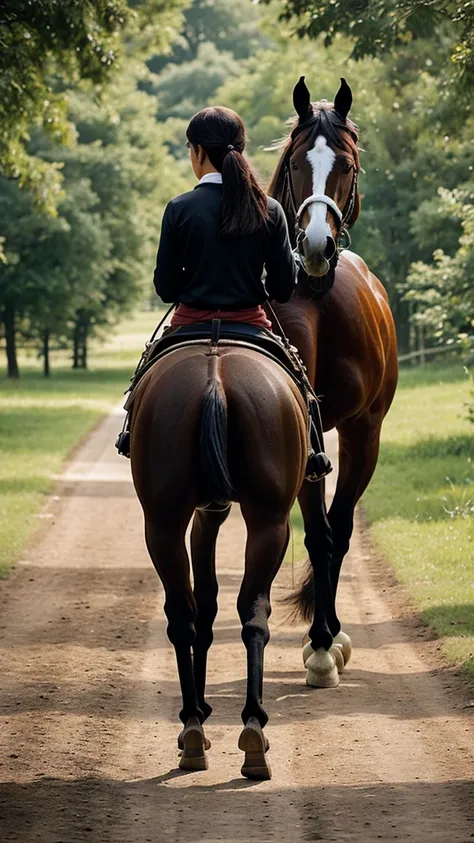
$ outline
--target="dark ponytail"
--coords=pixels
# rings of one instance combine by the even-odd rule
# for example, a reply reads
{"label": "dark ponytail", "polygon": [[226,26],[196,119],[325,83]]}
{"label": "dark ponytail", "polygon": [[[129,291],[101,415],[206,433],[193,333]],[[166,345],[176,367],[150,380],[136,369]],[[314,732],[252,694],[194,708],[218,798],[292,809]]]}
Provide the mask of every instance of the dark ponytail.
{"label": "dark ponytail", "polygon": [[188,139],[197,152],[198,144],[202,146],[212,164],[222,175],[223,185],[221,233],[225,235],[241,235],[257,232],[268,218],[267,199],[250,165],[243,155],[246,140],[244,123],[232,109],[217,106],[203,109],[192,118],[186,133]]}

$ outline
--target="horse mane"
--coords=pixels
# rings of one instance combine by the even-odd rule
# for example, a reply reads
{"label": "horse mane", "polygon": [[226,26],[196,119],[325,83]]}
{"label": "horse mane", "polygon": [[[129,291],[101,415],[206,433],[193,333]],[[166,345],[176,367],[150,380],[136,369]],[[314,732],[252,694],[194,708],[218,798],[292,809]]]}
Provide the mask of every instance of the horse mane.
{"label": "horse mane", "polygon": [[282,197],[285,174],[285,164],[288,151],[294,143],[299,144],[323,134],[330,145],[341,148],[353,157],[358,172],[360,168],[360,162],[358,144],[358,127],[349,119],[343,120],[331,103],[324,101],[311,103],[313,114],[303,122],[297,116],[290,123],[290,133],[282,140],[273,145],[270,149],[282,149],[282,153],[267,188],[267,194],[281,201]]}

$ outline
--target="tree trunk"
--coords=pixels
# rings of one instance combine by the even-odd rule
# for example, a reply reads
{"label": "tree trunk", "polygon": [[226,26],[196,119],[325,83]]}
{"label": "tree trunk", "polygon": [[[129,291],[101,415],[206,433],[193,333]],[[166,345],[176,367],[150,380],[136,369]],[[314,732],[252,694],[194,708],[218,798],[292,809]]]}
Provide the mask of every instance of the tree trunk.
{"label": "tree trunk", "polygon": [[48,329],[45,329],[43,336],[43,371],[44,377],[50,377],[50,333]]}
{"label": "tree trunk", "polygon": [[90,320],[87,312],[81,311],[77,311],[73,337],[73,369],[87,369],[87,345]]}
{"label": "tree trunk", "polygon": [[87,369],[88,363],[88,342],[89,322],[87,318],[86,318],[83,324],[82,347],[81,368]]}
{"label": "tree trunk", "polygon": [[13,379],[18,379],[20,375],[17,358],[16,341],[15,312],[12,303],[7,303],[4,309],[3,318],[5,333],[7,364],[7,370],[8,378]]}
{"label": "tree trunk", "polygon": [[419,352],[420,350],[420,363],[422,366],[426,364],[425,347],[424,325],[420,322],[418,326]]}
{"label": "tree trunk", "polygon": [[72,368],[75,369],[79,368],[79,343],[80,335],[79,322],[76,318],[73,335],[73,361]]}

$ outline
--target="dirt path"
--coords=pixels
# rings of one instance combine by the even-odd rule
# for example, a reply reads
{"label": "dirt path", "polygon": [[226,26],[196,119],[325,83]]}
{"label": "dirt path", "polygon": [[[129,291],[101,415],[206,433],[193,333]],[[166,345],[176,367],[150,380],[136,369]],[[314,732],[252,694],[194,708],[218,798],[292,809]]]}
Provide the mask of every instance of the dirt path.
{"label": "dirt path", "polygon": [[[240,778],[241,754],[236,747],[244,695],[245,657],[234,603],[242,569],[243,527],[237,512],[233,513],[222,534],[219,550],[220,608],[210,660],[209,690],[214,712],[207,729],[213,743],[208,772],[182,775],[176,771],[179,695],[173,654],[167,642],[161,606],[162,594],[143,545],[141,515],[129,478],[128,462],[116,458],[112,443],[119,419],[111,417],[100,426],[72,463],[51,506],[42,539],[18,567],[13,579],[1,587],[0,608],[0,782],[0,842],[5,843],[146,843],[276,841],[295,843],[302,841],[409,841],[413,843],[466,843],[474,838],[474,710],[465,708],[449,672],[430,668],[427,643],[412,629],[394,620],[370,571],[358,532],[345,566],[340,611],[355,646],[353,659],[337,690],[319,691],[305,687],[300,645],[302,630],[284,626],[278,608],[272,618],[272,639],[266,653],[266,691],[273,780],[254,784]],[[288,565],[277,580],[273,602],[288,587],[292,572]]]}

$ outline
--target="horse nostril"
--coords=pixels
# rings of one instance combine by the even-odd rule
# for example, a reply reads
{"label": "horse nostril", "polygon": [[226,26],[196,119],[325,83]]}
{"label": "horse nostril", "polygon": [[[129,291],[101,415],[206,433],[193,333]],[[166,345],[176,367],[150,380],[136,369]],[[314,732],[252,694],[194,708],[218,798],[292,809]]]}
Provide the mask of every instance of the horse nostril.
{"label": "horse nostril", "polygon": [[336,245],[334,239],[329,236],[326,239],[326,246],[324,252],[324,256],[327,260],[331,260],[334,255],[336,251]]}

